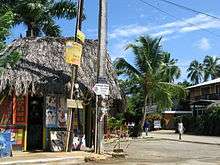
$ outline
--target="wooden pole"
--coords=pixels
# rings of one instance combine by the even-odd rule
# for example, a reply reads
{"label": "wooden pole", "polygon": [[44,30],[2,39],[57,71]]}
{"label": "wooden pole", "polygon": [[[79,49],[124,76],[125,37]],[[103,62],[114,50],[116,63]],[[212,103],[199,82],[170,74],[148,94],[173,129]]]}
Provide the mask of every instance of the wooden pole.
{"label": "wooden pole", "polygon": [[[67,137],[66,148],[66,152],[70,152],[72,151],[72,147],[74,134],[74,110],[72,107],[69,114],[69,124]],[[83,12],[83,8],[84,0],[78,0],[78,13],[76,22],[75,35],[75,42],[78,42],[77,36],[77,32],[79,29],[80,31],[82,26]],[[75,81],[76,83],[77,79],[78,66],[71,65],[72,70],[71,81],[71,86],[70,99],[73,99],[74,91]]]}

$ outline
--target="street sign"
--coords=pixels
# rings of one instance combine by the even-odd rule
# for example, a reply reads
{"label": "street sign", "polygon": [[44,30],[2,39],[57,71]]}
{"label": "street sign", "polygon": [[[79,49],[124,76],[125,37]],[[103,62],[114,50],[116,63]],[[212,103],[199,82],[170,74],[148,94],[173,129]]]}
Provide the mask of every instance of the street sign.
{"label": "street sign", "polygon": [[93,87],[93,91],[97,94],[95,95],[99,95],[104,96],[109,95],[110,91],[109,90],[109,85],[108,84],[104,84],[99,83],[95,84],[95,86]]}
{"label": "street sign", "polygon": [[77,100],[67,99],[67,107],[70,108],[74,108],[83,109],[83,101],[81,100]]}

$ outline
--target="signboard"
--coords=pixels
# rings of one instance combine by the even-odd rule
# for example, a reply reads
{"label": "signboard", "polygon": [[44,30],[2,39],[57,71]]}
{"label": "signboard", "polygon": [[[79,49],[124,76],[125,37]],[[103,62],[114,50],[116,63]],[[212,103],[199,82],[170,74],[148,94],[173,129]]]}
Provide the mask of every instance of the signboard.
{"label": "signboard", "polygon": [[66,42],[65,55],[65,59],[66,63],[70,64],[77,65],[79,66],[80,64],[82,52],[82,45],[76,42],[72,41],[68,41]]}
{"label": "signboard", "polygon": [[77,32],[77,37],[83,44],[85,41],[85,34],[81,31],[78,29]]}
{"label": "signboard", "polygon": [[109,90],[109,85],[108,84],[104,84],[99,83],[95,84],[95,86],[93,87],[93,91],[97,94],[96,95],[106,96],[104,95],[109,95],[110,91]]}
{"label": "signboard", "polygon": [[67,107],[70,108],[74,108],[83,109],[83,101],[81,100],[75,100],[67,99]]}
{"label": "signboard", "polygon": [[156,129],[160,129],[161,128],[161,124],[160,120],[154,120],[154,128]]}

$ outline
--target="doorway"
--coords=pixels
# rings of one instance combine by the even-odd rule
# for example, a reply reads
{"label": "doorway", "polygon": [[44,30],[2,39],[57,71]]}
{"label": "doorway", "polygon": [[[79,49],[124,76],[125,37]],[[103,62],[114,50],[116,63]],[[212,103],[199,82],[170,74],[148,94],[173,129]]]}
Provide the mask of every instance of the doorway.
{"label": "doorway", "polygon": [[43,148],[43,109],[44,101],[43,97],[29,97],[28,113],[28,117],[27,136],[27,150],[30,151],[42,150]]}

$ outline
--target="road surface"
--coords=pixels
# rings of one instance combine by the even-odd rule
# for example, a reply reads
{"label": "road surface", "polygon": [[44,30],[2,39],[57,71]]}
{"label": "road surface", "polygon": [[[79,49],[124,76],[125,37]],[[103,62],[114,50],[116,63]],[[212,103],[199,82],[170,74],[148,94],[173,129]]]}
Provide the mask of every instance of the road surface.
{"label": "road surface", "polygon": [[[177,165],[175,164],[184,165],[189,165],[187,164],[196,165],[215,165],[220,164],[220,146],[218,145],[199,144],[165,140],[157,140],[153,139],[143,140],[137,139],[132,141],[128,148],[126,152],[128,155],[126,159],[114,160],[109,160],[104,162],[94,163],[96,162],[85,163],[88,165],[100,164],[107,165],[118,165],[151,165],[155,165],[159,164],[164,165]],[[112,146],[108,146],[108,148],[110,147]]]}

